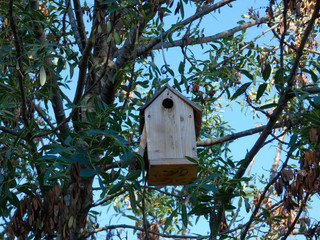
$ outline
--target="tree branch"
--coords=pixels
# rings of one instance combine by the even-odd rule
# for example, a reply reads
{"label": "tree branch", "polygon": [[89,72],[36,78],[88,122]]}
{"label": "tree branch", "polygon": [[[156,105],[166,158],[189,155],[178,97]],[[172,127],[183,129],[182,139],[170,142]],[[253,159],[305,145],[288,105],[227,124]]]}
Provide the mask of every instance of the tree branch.
{"label": "tree branch", "polygon": [[77,105],[81,99],[85,84],[87,69],[88,65],[88,61],[90,57],[94,39],[96,28],[96,23],[93,23],[90,36],[88,40],[85,48],[83,52],[81,60],[79,63],[79,74],[78,79],[77,86],[74,98],[73,103]]}
{"label": "tree branch", "polygon": [[[81,40],[81,38],[75,17],[71,7],[71,3],[70,0],[66,0],[66,11],[68,15],[70,25],[73,32],[74,37],[80,51],[82,53],[84,49],[84,46]],[[64,22],[63,28],[63,32],[65,32],[65,24]]]}
{"label": "tree branch", "polygon": [[[234,35],[235,33],[259,24],[264,23],[270,20],[272,18],[271,17],[267,15],[263,17],[240,25],[220,33],[202,38],[194,39],[187,40],[183,38],[182,39],[171,42],[167,42],[163,44],[163,48],[168,48],[180,46],[180,47],[188,45],[201,44],[215,41],[216,40],[224,37],[228,37]],[[161,44],[156,44],[152,49],[154,50],[162,48]]]}
{"label": "tree branch", "polygon": [[[199,12],[184,20],[180,23],[178,24],[184,26],[208,14],[213,11],[226,5],[236,0],[223,0],[211,6],[206,8]],[[154,38],[147,44],[143,46],[139,46],[137,49],[137,56],[139,56],[151,50],[152,49],[154,49],[154,45],[155,46],[161,42],[161,36]],[[175,24],[173,27],[163,33],[163,37],[166,37],[172,30],[172,28],[176,26]]]}
{"label": "tree branch", "polygon": [[83,48],[81,49],[84,49],[85,48],[87,39],[85,31],[85,27],[83,21],[83,16],[80,1],[78,0],[73,0],[74,7],[75,9],[75,13],[77,21],[77,26],[78,32],[80,37],[81,47],[79,45],[79,49]]}
{"label": "tree branch", "polygon": [[134,50],[136,49],[135,46],[136,38],[141,36],[143,31],[145,27],[145,21],[144,19],[140,19],[140,21],[133,26],[125,42],[121,48],[118,53],[117,59],[114,64],[109,78],[106,82],[101,93],[101,97],[104,102],[108,104],[111,104],[114,100],[114,93],[115,95],[114,88],[117,83],[117,79],[110,80],[112,76],[113,78],[116,73],[127,61],[131,60],[136,53]]}
{"label": "tree branch", "polygon": [[[265,125],[260,127],[254,128],[236,133],[222,137],[214,139],[199,141],[196,143],[198,147],[210,146],[213,145],[222,143],[233,140],[243,137],[255,134],[265,130],[267,126]],[[281,127],[284,124],[280,123],[278,123],[273,126],[273,129]]]}

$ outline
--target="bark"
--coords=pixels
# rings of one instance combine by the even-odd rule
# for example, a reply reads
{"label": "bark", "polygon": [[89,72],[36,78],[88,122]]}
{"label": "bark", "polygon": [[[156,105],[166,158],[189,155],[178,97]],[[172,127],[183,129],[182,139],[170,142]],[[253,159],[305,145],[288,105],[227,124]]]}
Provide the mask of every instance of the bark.
{"label": "bark", "polygon": [[73,32],[74,37],[80,51],[82,53],[84,49],[84,46],[83,41],[80,40],[82,39],[80,35],[78,25],[77,27],[77,22],[76,20],[72,9],[70,0],[66,0],[66,5],[67,9],[66,9],[68,16],[70,25]]}
{"label": "bark", "polygon": [[[248,136],[253,134],[258,133],[266,129],[266,125],[255,128],[254,128],[236,133],[222,137],[214,139],[205,140],[201,141],[197,141],[197,146],[200,147],[209,146],[222,143],[229,141],[230,141],[243,137]],[[278,123],[274,125],[273,128],[277,128],[282,126],[282,124],[280,123]]]}
{"label": "bark", "polygon": [[102,87],[101,98],[105,103],[109,104],[113,103],[115,94],[115,87],[121,80],[116,77],[115,76],[120,69],[129,61],[132,60],[132,56],[134,55],[135,46],[137,37],[138,35],[138,40],[140,36],[141,36],[145,26],[145,22],[144,19],[140,19],[140,21],[133,26],[130,31],[129,35],[126,40],[122,47],[119,51],[117,58],[113,66],[113,68],[109,75],[107,80],[103,85]]}

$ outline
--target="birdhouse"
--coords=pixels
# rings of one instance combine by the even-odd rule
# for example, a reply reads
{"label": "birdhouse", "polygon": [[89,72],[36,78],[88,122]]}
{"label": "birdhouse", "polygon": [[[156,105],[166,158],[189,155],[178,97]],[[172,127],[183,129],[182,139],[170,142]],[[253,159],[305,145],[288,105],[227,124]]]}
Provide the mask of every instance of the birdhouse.
{"label": "birdhouse", "polygon": [[140,130],[146,142],[146,150],[145,159],[148,163],[149,170],[148,175],[148,184],[155,186],[178,185],[187,185],[191,181],[196,179],[196,171],[197,165],[186,158],[186,156],[197,159],[196,138],[199,134],[201,125],[201,119],[202,109],[169,85],[164,85],[140,110]]}

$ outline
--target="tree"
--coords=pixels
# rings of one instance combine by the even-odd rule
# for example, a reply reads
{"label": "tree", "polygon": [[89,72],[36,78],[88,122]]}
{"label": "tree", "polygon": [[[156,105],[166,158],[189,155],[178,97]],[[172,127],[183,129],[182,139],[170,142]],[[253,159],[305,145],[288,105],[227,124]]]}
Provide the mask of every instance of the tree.
{"label": "tree", "polygon": [[[307,214],[313,196],[319,195],[320,172],[319,163],[320,156],[319,145],[320,125],[318,76],[320,71],[317,37],[319,33],[320,0],[300,0],[266,1],[262,9],[250,8],[250,2],[242,20],[232,28],[210,35],[201,22],[238,2],[234,0],[150,1],[121,0],[63,1],[9,0],[0,2],[1,21],[0,142],[0,211],[2,218],[2,238],[69,239],[95,238],[96,232],[105,232],[106,238],[127,239],[124,229],[134,229],[138,239],[178,238],[183,239],[248,238],[287,239],[289,235],[299,234],[311,239],[319,236],[319,219],[310,219]],[[198,140],[198,178],[187,186],[158,188],[145,184],[145,162],[137,152],[139,141],[139,108],[166,82],[203,107],[201,135]],[[265,117],[265,125],[235,133],[218,113],[236,106],[252,111],[252,117]],[[276,154],[272,165],[263,167],[270,169],[270,176],[256,178],[249,173],[251,164],[263,161],[257,153],[272,144],[277,144]],[[118,214],[135,221],[135,225],[106,223],[100,227],[98,205],[106,208],[113,205]],[[229,143],[257,132],[259,136],[242,159],[235,159]],[[190,234],[191,224],[200,219],[206,219],[209,236]],[[182,58],[176,67],[170,68],[164,57],[175,49],[180,49]],[[165,66],[159,68],[159,52],[163,55]],[[257,37],[250,38],[246,35],[253,27]],[[265,35],[271,38],[267,43],[258,40]],[[187,16],[186,9],[191,9],[193,13]],[[175,20],[173,24],[168,23],[170,17]],[[199,48],[203,57],[197,54]]]}

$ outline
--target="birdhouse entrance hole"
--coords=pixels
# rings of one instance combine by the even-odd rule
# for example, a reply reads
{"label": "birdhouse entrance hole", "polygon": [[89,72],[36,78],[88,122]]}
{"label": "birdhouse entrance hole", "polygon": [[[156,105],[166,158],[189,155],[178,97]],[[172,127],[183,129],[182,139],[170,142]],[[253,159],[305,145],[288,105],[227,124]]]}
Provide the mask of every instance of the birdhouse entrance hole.
{"label": "birdhouse entrance hole", "polygon": [[172,99],[168,98],[165,98],[162,103],[162,105],[164,108],[169,109],[173,107],[173,103]]}

